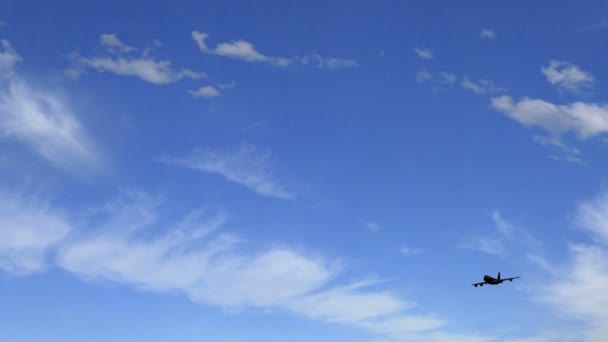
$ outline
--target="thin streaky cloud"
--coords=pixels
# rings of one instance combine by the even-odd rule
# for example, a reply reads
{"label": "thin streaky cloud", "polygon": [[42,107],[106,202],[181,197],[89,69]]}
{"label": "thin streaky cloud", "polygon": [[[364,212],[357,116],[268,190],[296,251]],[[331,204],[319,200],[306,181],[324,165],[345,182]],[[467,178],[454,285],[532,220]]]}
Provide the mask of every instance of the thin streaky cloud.
{"label": "thin streaky cloud", "polygon": [[265,55],[259,52],[252,43],[244,40],[238,40],[230,42],[225,42],[217,44],[215,48],[211,48],[207,45],[206,41],[210,34],[194,30],[191,34],[192,38],[196,43],[200,51],[204,53],[226,57],[246,62],[258,62],[265,63],[281,67],[286,67],[292,65],[307,65],[316,62],[316,66],[320,69],[325,69],[332,70],[342,68],[354,67],[359,64],[354,60],[334,57],[324,57],[316,53],[311,53],[305,56],[289,57],[291,58]]}
{"label": "thin streaky cloud", "polygon": [[501,87],[496,86],[491,80],[480,79],[477,83],[473,81],[466,77],[464,77],[460,84],[463,88],[472,91],[478,95],[490,94],[494,94],[507,91],[506,89]]}
{"label": "thin streaky cloud", "polygon": [[587,31],[594,31],[608,29],[608,18],[604,18],[596,22],[580,28],[580,30]]}
{"label": "thin streaky cloud", "polygon": [[229,83],[223,83],[217,84],[217,88],[222,89],[232,89],[236,87],[237,86],[237,82],[235,81],[233,81]]}
{"label": "thin streaky cloud", "polygon": [[402,254],[406,256],[411,256],[423,253],[424,251],[424,249],[419,248],[415,248],[404,245],[400,248],[401,255]]}
{"label": "thin streaky cloud", "polygon": [[18,63],[22,62],[21,56],[17,53],[8,40],[2,39],[0,42],[0,82],[4,78],[10,77],[14,73],[14,68]]}
{"label": "thin streaky cloud", "polygon": [[381,230],[381,226],[378,223],[374,222],[367,222],[366,225],[367,228],[370,232],[375,233]]}
{"label": "thin streaky cloud", "polygon": [[585,161],[583,160],[581,151],[578,148],[570,146],[566,144],[558,137],[552,136],[553,135],[545,136],[536,135],[533,137],[533,141],[543,146],[552,146],[560,150],[564,154],[557,156],[559,155],[550,155],[549,158],[559,161],[576,163],[579,164],[585,164]]}
{"label": "thin streaky cloud", "polygon": [[161,158],[160,161],[168,164],[183,167],[208,173],[213,173],[221,175],[226,179],[232,182],[242,185],[255,192],[262,195],[282,199],[290,199],[294,197],[277,178],[274,171],[274,161],[270,150],[259,148],[250,144],[243,143],[237,150],[197,149],[189,156],[181,158]]}
{"label": "thin streaky cloud", "polygon": [[459,243],[458,247],[466,249],[476,250],[480,252],[502,256],[509,254],[515,248],[527,250],[531,253],[537,250],[542,243],[525,229],[515,226],[503,218],[501,214],[498,210],[494,210],[490,216],[494,226],[494,229],[487,233],[463,240]]}
{"label": "thin streaky cloud", "polygon": [[300,58],[295,58],[295,60],[305,65],[310,63],[312,61],[316,62],[316,66],[320,69],[325,69],[332,70],[341,68],[345,68],[358,66],[358,64],[355,60],[332,57],[324,57],[315,53],[311,54]]}

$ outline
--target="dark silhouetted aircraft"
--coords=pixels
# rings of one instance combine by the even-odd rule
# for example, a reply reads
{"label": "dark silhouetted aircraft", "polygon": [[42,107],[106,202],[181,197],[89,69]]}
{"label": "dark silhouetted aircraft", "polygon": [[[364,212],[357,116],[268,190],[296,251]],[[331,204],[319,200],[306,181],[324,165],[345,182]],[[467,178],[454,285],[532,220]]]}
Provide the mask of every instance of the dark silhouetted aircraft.
{"label": "dark silhouetted aircraft", "polygon": [[495,285],[501,284],[502,282],[507,281],[511,281],[514,279],[521,278],[519,277],[503,278],[501,279],[500,273],[499,271],[497,278],[494,278],[490,276],[486,275],[485,274],[483,278],[485,282],[475,283],[472,285],[476,287],[479,286],[483,286],[484,284]]}

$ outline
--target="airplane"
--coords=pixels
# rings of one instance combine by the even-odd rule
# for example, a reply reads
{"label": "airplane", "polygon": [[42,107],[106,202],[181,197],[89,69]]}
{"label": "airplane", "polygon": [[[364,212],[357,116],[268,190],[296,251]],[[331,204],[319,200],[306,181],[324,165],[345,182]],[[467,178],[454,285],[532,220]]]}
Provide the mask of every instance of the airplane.
{"label": "airplane", "polygon": [[519,276],[515,277],[507,278],[501,278],[500,272],[499,271],[497,278],[494,278],[490,276],[486,275],[484,275],[483,280],[484,278],[484,282],[477,283],[471,284],[476,287],[479,286],[483,286],[484,284],[495,285],[501,284],[503,282],[509,280],[507,281],[511,281],[514,279],[520,278]]}

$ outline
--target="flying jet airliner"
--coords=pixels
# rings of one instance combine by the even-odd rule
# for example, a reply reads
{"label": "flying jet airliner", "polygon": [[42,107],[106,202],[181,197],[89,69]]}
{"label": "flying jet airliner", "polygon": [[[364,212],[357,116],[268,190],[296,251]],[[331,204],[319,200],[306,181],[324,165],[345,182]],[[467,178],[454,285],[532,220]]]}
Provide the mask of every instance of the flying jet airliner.
{"label": "flying jet airliner", "polygon": [[518,276],[519,277],[503,278],[501,279],[500,273],[499,271],[497,278],[494,278],[490,276],[486,275],[484,275],[483,280],[484,278],[484,282],[477,283],[471,284],[476,287],[479,286],[483,286],[484,284],[495,285],[501,284],[503,282],[509,280],[507,281],[511,281],[514,279],[521,278]]}

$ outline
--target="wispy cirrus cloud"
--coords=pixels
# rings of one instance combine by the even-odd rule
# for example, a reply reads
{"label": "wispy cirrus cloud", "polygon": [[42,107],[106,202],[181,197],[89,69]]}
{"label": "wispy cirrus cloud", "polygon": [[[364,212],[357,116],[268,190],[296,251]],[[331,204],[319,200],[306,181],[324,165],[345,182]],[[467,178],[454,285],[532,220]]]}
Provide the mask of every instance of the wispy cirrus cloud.
{"label": "wispy cirrus cloud", "polygon": [[491,215],[494,226],[494,230],[487,234],[481,234],[473,238],[468,238],[460,242],[459,247],[479,251],[485,253],[492,254],[500,256],[507,255],[513,247],[522,247],[527,250],[532,251],[541,245],[540,241],[536,239],[533,235],[526,230],[515,226],[503,218],[499,210],[494,210]]}
{"label": "wispy cirrus cloud", "polygon": [[316,66],[321,69],[328,69],[330,70],[357,66],[358,64],[355,60],[333,57],[324,57],[316,53],[312,53],[301,57],[291,57],[291,58],[271,56],[260,53],[251,42],[243,40],[238,40],[230,42],[224,42],[217,44],[215,48],[211,48],[207,45],[206,41],[210,34],[197,31],[192,31],[191,36],[196,43],[200,51],[204,53],[226,57],[247,62],[258,62],[265,63],[281,67],[285,67],[296,64],[305,65],[316,62]]}
{"label": "wispy cirrus cloud", "polygon": [[179,81],[186,78],[198,80],[206,77],[205,73],[193,71],[187,68],[178,69],[174,69],[170,60],[160,60],[150,56],[149,49],[145,49],[141,56],[128,55],[137,49],[127,45],[118,39],[115,34],[102,34],[100,37],[100,43],[107,49],[108,55],[92,57],[86,57],[77,52],[71,54],[70,59],[72,66],[65,71],[67,75],[74,78],[78,77],[88,69],[93,69],[99,72],[108,72],[119,75],[136,77],[147,82],[160,85],[172,83]]}
{"label": "wispy cirrus cloud", "polygon": [[0,137],[19,142],[27,146],[44,158],[60,167],[68,169],[75,169],[83,167],[96,167],[100,165],[101,159],[92,141],[80,124],[77,118],[66,101],[48,91],[32,88],[14,72],[13,67],[22,60],[7,40],[3,40],[0,52],[0,81],[2,85],[0,92]]}
{"label": "wispy cirrus cloud", "polygon": [[575,243],[569,245],[568,261],[564,265],[557,267],[557,271],[552,274],[555,278],[545,286],[538,289],[536,299],[554,307],[559,314],[566,318],[577,320],[585,324],[585,328],[578,340],[595,341],[603,341],[608,339],[608,330],[605,323],[608,319],[608,216],[606,212],[608,205],[608,193],[603,192],[596,197],[580,203],[577,208],[574,220],[581,230],[587,232],[593,241],[592,243]]}
{"label": "wispy cirrus cloud", "polygon": [[[370,289],[380,284],[373,279],[353,282],[344,282],[339,280],[345,271],[344,263],[290,247],[251,248],[238,236],[221,231],[226,219],[225,215],[196,210],[176,222],[168,222],[157,215],[163,202],[144,193],[132,191],[92,211],[92,217],[75,224],[67,221],[57,209],[6,205],[0,195],[0,211],[17,211],[15,222],[21,228],[26,221],[30,230],[16,238],[0,239],[0,268],[9,269],[6,265],[24,265],[30,258],[31,244],[16,241],[29,241],[30,237],[49,238],[36,240],[34,264],[41,265],[50,262],[68,272],[91,281],[103,280],[126,284],[145,291],[183,294],[196,303],[215,306],[232,311],[254,309],[281,310],[314,320],[356,327],[380,336],[418,341],[431,341],[438,336],[462,338],[466,335],[454,335],[444,331],[445,321],[430,314],[415,314],[408,311],[414,304],[401,299],[389,291]],[[4,238],[17,230],[7,228],[4,221],[0,226],[0,233]],[[486,341],[485,337],[472,335],[468,341]],[[44,270],[39,266],[28,269],[32,271]],[[47,252],[52,244],[53,253]],[[40,219],[47,224],[38,224]]]}
{"label": "wispy cirrus cloud", "polygon": [[[459,78],[456,74],[444,71],[432,73],[424,69],[422,69],[416,73],[415,77],[418,82],[432,85],[435,90],[447,87],[451,87],[455,85]],[[477,82],[473,81],[467,77],[463,77],[458,84],[464,89],[469,90],[478,95],[494,94],[506,91],[506,89],[495,85],[493,81],[485,79],[481,79]]]}
{"label": "wispy cirrus cloud", "polygon": [[197,149],[189,156],[181,158],[161,158],[160,161],[171,165],[179,166],[208,173],[215,173],[221,175],[228,180],[235,183],[240,184],[261,195],[283,199],[290,199],[294,196],[291,192],[287,191],[284,185],[275,177],[272,155],[270,150],[262,149],[250,144],[243,143],[237,150],[229,150]]}
{"label": "wispy cirrus cloud", "polygon": [[2,39],[0,42],[0,78],[7,77],[12,75],[15,65],[22,61],[22,59],[15,50],[12,46],[8,40]]}
{"label": "wispy cirrus cloud", "polygon": [[583,164],[587,163],[583,160],[581,151],[578,148],[570,146],[564,143],[559,137],[553,136],[547,136],[535,135],[533,138],[534,141],[539,144],[545,146],[552,146],[558,149],[562,152],[562,155],[550,155],[549,158],[559,161],[570,162],[579,164]]}
{"label": "wispy cirrus cloud", "polygon": [[49,249],[62,240],[72,229],[71,225],[64,215],[43,201],[35,199],[29,199],[21,195],[9,194],[0,192],[0,232],[0,269],[10,273],[23,275],[38,272],[47,267],[47,256]]}
{"label": "wispy cirrus cloud", "polygon": [[541,66],[541,71],[545,76],[548,82],[562,89],[575,92],[591,87],[594,81],[594,78],[592,74],[569,62],[565,61],[551,60],[548,66],[546,67]]}

